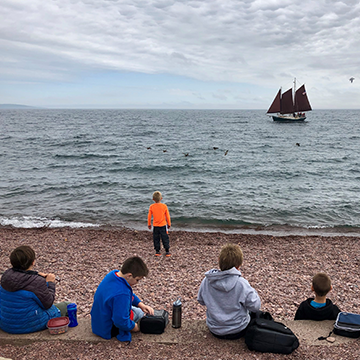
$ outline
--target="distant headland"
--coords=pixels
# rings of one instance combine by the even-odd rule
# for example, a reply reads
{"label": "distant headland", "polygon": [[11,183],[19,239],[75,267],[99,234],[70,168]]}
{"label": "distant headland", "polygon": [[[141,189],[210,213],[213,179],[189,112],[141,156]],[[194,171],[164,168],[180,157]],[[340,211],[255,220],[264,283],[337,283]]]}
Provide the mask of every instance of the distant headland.
{"label": "distant headland", "polygon": [[30,106],[18,104],[0,104],[0,109],[38,109],[39,107]]}

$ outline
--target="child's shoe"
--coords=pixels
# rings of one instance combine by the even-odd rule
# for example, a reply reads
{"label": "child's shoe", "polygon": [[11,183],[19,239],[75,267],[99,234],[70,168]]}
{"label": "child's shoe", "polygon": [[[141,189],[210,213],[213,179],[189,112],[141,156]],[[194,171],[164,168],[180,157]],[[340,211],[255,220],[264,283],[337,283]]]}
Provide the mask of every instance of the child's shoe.
{"label": "child's shoe", "polygon": [[155,256],[161,256],[160,250],[159,252],[158,250],[155,254]]}
{"label": "child's shoe", "polygon": [[165,256],[167,257],[171,257],[171,253],[168,251],[167,250]]}

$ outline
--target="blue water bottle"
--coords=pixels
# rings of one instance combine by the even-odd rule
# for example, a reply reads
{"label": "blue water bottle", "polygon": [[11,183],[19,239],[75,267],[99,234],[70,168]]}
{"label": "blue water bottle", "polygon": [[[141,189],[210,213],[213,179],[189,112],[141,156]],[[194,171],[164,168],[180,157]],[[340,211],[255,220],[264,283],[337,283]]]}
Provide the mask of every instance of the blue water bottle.
{"label": "blue water bottle", "polygon": [[77,318],[77,305],[74,303],[72,303],[67,305],[67,309],[69,320],[70,322],[68,326],[71,327],[75,327],[78,325]]}

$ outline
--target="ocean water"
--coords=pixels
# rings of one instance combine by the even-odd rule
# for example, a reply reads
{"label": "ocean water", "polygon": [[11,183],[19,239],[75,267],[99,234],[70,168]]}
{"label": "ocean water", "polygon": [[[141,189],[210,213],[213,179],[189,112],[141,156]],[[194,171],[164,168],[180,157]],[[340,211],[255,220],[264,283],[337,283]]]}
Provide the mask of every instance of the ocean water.
{"label": "ocean water", "polygon": [[125,226],[137,229],[146,229],[147,214],[153,191],[160,190],[171,214],[174,229],[236,231],[243,232],[270,231],[306,232],[310,231],[360,233],[360,110],[317,110],[310,112],[305,123],[277,123],[265,115],[265,111],[235,110],[23,110],[0,110],[0,226],[10,225],[18,227],[105,226]]}

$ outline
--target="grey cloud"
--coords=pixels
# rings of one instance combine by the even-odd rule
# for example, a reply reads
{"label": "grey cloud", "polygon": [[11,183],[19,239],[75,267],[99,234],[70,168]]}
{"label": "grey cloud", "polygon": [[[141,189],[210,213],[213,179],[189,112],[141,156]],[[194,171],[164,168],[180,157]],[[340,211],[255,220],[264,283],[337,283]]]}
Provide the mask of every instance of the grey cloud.
{"label": "grey cloud", "polygon": [[[360,8],[358,2],[294,0],[246,1],[226,0],[186,1],[164,0],[151,1],[143,0],[89,0],[85,1],[55,0],[51,2],[40,0],[25,1],[14,3],[8,0],[3,0],[0,4],[2,19],[0,27],[0,51],[6,49],[6,58],[3,62],[3,75],[14,63],[31,65],[35,69],[43,67],[45,72],[51,73],[55,62],[59,69],[68,67],[75,74],[76,68],[111,69],[119,71],[137,71],[147,73],[165,73],[205,80],[251,82],[255,84],[280,81],[280,71],[290,74],[295,73],[306,73],[309,78],[315,79],[319,70],[332,69],[338,77],[357,70],[354,59],[359,58],[359,48]],[[62,70],[54,73],[61,77]]]}

